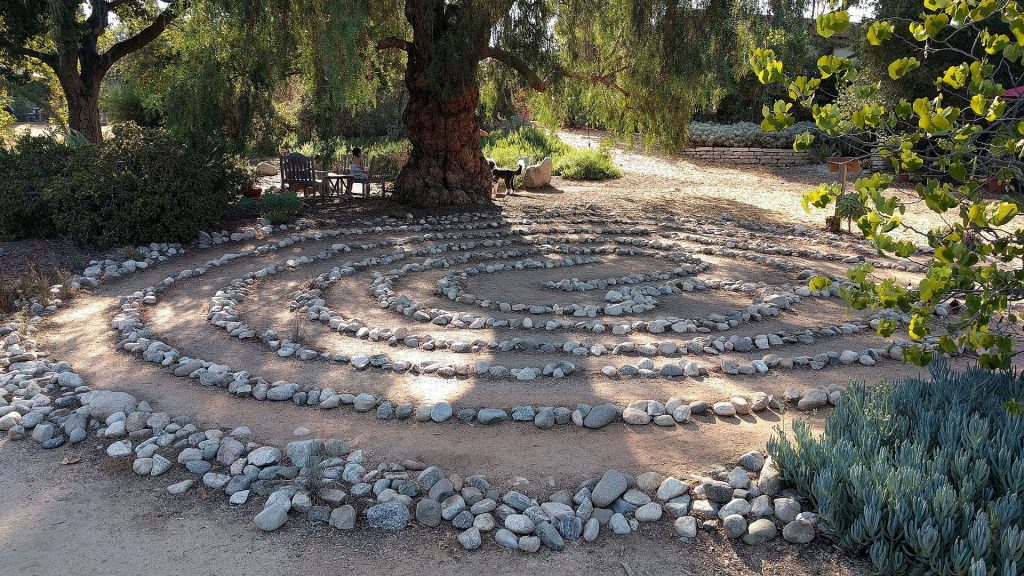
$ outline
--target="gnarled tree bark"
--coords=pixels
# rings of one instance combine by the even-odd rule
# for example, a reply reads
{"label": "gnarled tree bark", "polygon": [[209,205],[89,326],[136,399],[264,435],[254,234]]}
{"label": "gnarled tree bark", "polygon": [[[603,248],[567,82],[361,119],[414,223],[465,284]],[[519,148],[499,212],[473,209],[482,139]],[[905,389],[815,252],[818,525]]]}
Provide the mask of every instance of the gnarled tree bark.
{"label": "gnarled tree bark", "polygon": [[[489,45],[494,15],[510,9],[510,5],[490,13],[469,1],[463,6],[439,0],[405,0],[405,15],[413,30],[412,41],[391,37],[379,39],[377,49],[399,49],[407,52],[405,79],[409,100],[403,117],[412,146],[409,159],[401,171],[396,184],[396,198],[401,202],[422,207],[487,205],[491,203],[492,177],[490,167],[482,154],[476,112],[480,97],[477,76],[480,60],[494,59],[516,70],[533,90],[544,91],[548,85],[525,61],[512,52]],[[614,74],[581,74],[559,69],[554,75],[601,84],[625,94],[615,82]]]}
{"label": "gnarled tree bark", "polygon": [[[424,207],[485,205],[491,202],[491,171],[481,151],[476,111],[480,98],[476,78],[478,63],[487,47],[490,24],[478,15],[460,11],[441,0],[406,0],[405,14],[413,30],[413,40],[404,46],[408,54],[405,78],[409,99],[403,118],[412,146],[409,159],[400,173],[396,186],[396,198],[401,202]],[[401,47],[393,44],[385,47]]]}

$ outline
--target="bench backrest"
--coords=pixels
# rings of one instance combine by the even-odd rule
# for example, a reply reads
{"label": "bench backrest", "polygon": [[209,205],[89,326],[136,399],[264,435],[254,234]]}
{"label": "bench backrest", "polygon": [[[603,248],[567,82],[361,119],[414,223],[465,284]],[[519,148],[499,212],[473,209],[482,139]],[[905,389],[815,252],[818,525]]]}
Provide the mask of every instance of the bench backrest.
{"label": "bench backrest", "polygon": [[316,176],[313,159],[300,153],[294,152],[285,156],[280,159],[282,185],[292,182],[312,182],[316,180]]}

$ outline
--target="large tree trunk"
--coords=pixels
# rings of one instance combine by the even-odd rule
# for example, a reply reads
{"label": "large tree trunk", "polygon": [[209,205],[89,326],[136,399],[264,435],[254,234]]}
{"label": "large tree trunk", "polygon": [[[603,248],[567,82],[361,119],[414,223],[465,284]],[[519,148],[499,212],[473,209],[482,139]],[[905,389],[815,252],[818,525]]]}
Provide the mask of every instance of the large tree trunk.
{"label": "large tree trunk", "polygon": [[101,119],[99,109],[99,89],[98,85],[94,87],[84,87],[80,89],[64,90],[68,108],[68,122],[69,128],[80,132],[92,143],[102,143],[102,136]]}
{"label": "large tree trunk", "polygon": [[484,205],[491,202],[491,171],[481,152],[479,130],[475,115],[479,100],[476,71],[482,53],[487,48],[489,25],[478,12],[470,9],[461,12],[455,7],[446,8],[444,0],[406,0],[405,13],[413,29],[413,40],[408,47],[408,60],[405,77],[410,98],[403,116],[412,146],[410,156],[396,183],[396,198],[401,202],[423,207]]}
{"label": "large tree trunk", "polygon": [[98,56],[92,55],[70,48],[54,69],[65,97],[68,111],[68,127],[83,134],[91,143],[102,143],[102,134],[99,107],[100,88],[105,70],[98,68]]}

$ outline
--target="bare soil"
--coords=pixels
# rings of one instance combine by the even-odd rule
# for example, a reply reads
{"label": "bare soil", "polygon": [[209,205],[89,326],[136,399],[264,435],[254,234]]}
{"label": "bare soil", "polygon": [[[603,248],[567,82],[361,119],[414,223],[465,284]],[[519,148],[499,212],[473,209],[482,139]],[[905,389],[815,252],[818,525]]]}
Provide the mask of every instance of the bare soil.
{"label": "bare soil", "polygon": [[77,246],[65,240],[54,239],[50,240],[0,241],[0,285],[13,284],[33,270],[44,276],[54,278],[58,272],[80,273],[88,265],[89,261],[99,256],[99,251]]}

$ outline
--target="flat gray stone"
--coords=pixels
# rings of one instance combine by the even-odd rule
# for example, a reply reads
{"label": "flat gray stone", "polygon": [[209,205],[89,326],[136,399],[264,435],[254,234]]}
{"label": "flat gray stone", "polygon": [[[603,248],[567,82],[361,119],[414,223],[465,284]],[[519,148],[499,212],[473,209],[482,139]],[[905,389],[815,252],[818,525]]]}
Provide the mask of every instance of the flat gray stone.
{"label": "flat gray stone", "polygon": [[502,547],[512,549],[518,549],[519,537],[510,531],[504,528],[500,528],[495,534],[495,542]]}
{"label": "flat gray stone", "polygon": [[254,524],[263,531],[272,531],[276,530],[282,526],[287,522],[289,508],[282,505],[273,505],[261,511],[254,519]]}
{"label": "flat gray stone", "polygon": [[777,537],[777,529],[774,523],[770,520],[762,518],[754,521],[748,526],[747,533],[742,539],[747,545],[755,545],[770,541]]}
{"label": "flat gray stone", "polygon": [[355,510],[351,505],[343,505],[333,510],[330,515],[329,524],[337,529],[348,530],[355,528],[356,515]]}
{"label": "flat gray stone", "polygon": [[470,527],[458,535],[458,539],[463,548],[470,550],[474,550],[480,547],[482,542],[480,530],[476,527]]}
{"label": "flat gray stone", "polygon": [[435,501],[428,498],[424,498],[417,501],[416,512],[416,521],[428,527],[436,527],[440,525],[441,521],[441,506]]}
{"label": "flat gray stone", "polygon": [[814,525],[809,521],[803,518],[799,518],[783,526],[783,538],[788,542],[796,544],[806,544],[811,542],[815,537],[816,533]]}
{"label": "flat gray stone", "polygon": [[610,468],[602,477],[591,493],[591,499],[595,507],[604,508],[610,505],[624,493],[625,493],[629,486],[629,479],[623,474]]}
{"label": "flat gray stone", "polygon": [[431,408],[430,415],[431,420],[438,423],[444,422],[452,417],[453,411],[449,403],[445,402],[441,402],[436,404]]}
{"label": "flat gray stone", "polygon": [[482,424],[488,425],[501,422],[507,419],[508,415],[504,410],[492,408],[483,408],[477,414],[477,419]]}
{"label": "flat gray stone", "polygon": [[410,517],[410,513],[407,507],[399,501],[391,501],[376,505],[368,509],[366,513],[370,527],[388,530],[399,530],[403,528],[408,524]]}
{"label": "flat gray stone", "polygon": [[614,404],[606,403],[597,405],[591,408],[589,412],[583,421],[583,425],[588,428],[595,429],[600,428],[610,423],[617,417],[618,413],[616,406]]}

